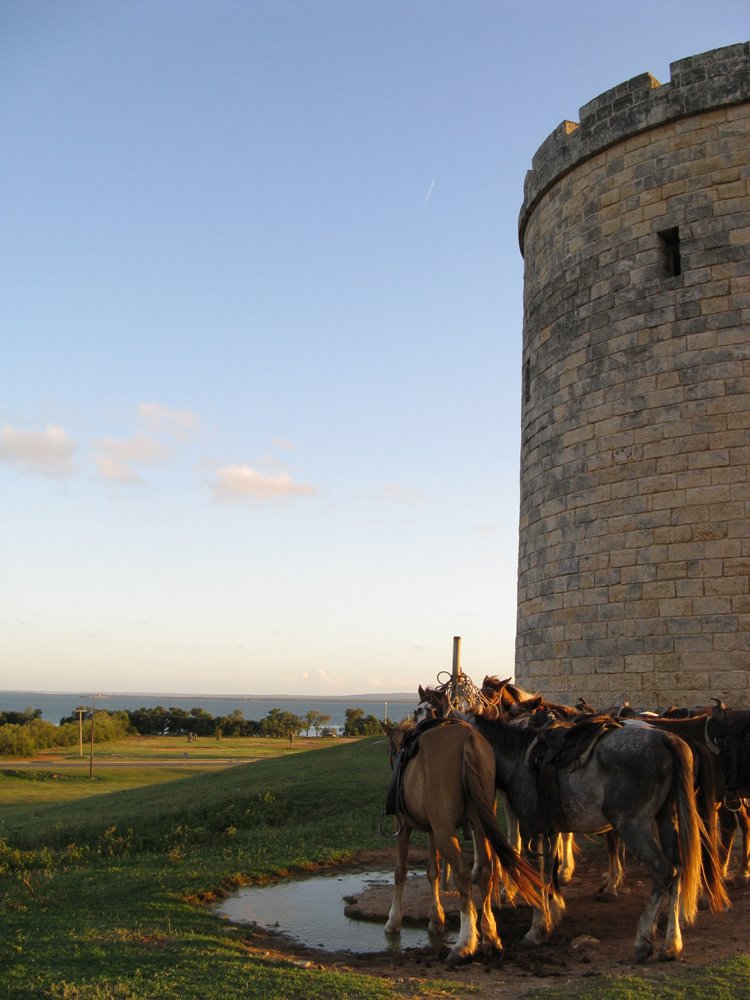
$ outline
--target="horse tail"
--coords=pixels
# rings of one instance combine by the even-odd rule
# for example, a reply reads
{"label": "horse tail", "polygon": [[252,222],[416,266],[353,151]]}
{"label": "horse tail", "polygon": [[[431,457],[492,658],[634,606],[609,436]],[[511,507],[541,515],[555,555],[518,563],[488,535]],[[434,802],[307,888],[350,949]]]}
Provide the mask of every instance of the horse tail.
{"label": "horse tail", "polygon": [[698,910],[698,900],[703,877],[702,846],[705,842],[706,830],[697,810],[693,782],[693,764],[692,755],[686,743],[666,732],[665,742],[672,755],[674,764],[673,781],[673,795],[677,812],[678,846],[681,869],[680,878],[680,894],[682,915],[687,923],[691,924],[695,921]]}
{"label": "horse tail", "polygon": [[726,888],[719,847],[720,839],[718,813],[716,806],[718,799],[718,791],[716,787],[716,777],[708,751],[698,748],[695,752],[696,777],[697,781],[695,792],[698,810],[702,823],[701,835],[702,857],[702,879],[711,912],[725,913],[732,907]]}
{"label": "horse tail", "polygon": [[466,744],[464,755],[463,782],[466,799],[473,807],[479,819],[483,833],[498,859],[502,869],[504,881],[511,883],[527,904],[540,909],[544,907],[541,878],[538,872],[520,855],[511,846],[496,819],[494,796],[489,800],[486,792],[486,788],[475,750],[475,741]]}

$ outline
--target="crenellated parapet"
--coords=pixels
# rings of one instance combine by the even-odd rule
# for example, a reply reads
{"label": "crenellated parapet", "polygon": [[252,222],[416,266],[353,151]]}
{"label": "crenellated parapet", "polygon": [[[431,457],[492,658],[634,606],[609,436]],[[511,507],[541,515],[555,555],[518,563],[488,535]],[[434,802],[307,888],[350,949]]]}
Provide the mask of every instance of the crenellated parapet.
{"label": "crenellated parapet", "polygon": [[670,82],[662,84],[649,73],[643,73],[599,95],[580,109],[579,122],[563,121],[540,146],[532,160],[532,168],[527,173],[524,186],[524,199],[519,218],[519,242],[523,255],[525,232],[529,217],[540,198],[562,176],[584,160],[621,141],[642,131],[705,111],[747,102],[750,98],[750,42],[745,42],[679,60],[670,65]]}

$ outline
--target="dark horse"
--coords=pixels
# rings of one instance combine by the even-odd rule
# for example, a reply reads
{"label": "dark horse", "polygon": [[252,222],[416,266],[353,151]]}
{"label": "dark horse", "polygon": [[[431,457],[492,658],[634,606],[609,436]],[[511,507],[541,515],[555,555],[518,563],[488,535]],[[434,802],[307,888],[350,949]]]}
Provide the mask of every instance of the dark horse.
{"label": "dark horse", "polygon": [[644,727],[616,727],[604,732],[589,749],[588,756],[567,767],[554,770],[554,808],[548,797],[549,787],[540,787],[540,770],[531,762],[541,734],[512,726],[501,719],[492,720],[477,716],[471,722],[494,748],[497,782],[519,821],[526,846],[535,843],[542,847],[542,867],[548,895],[546,906],[535,910],[532,925],[524,940],[527,945],[541,944],[561,917],[565,906],[553,876],[555,834],[565,832],[592,834],[614,830],[626,847],[647,867],[654,888],[638,923],[635,939],[635,959],[642,962],[653,953],[657,919],[664,909],[668,910],[665,941],[660,958],[675,959],[682,950],[679,910],[688,923],[694,922],[702,876],[701,854],[702,824],[694,803],[692,758],[686,744],[667,733]]}
{"label": "dark horse", "polygon": [[386,934],[399,934],[401,925],[403,889],[406,877],[409,841],[413,830],[427,831],[429,838],[428,878],[432,891],[431,931],[438,933],[444,929],[444,916],[438,892],[439,855],[450,865],[461,900],[460,934],[448,957],[450,963],[469,958],[478,948],[475,905],[472,896],[471,866],[462,852],[456,831],[467,824],[471,828],[475,850],[474,866],[482,898],[481,926],[483,951],[490,952],[501,949],[491,902],[494,869],[493,851],[499,860],[504,879],[510,880],[523,898],[531,904],[542,905],[540,880],[533,868],[512,849],[495,819],[495,763],[492,750],[482,736],[465,722],[444,722],[424,728],[412,724],[382,725],[389,739],[389,748],[394,775],[386,811],[395,815],[398,828],[396,836],[398,851],[393,902],[385,928]]}

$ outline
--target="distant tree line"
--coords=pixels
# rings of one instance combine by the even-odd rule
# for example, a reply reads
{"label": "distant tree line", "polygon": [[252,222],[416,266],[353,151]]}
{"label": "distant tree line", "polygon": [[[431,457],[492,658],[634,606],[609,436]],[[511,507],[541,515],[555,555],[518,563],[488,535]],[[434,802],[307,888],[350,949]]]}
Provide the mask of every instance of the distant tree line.
{"label": "distant tree line", "polygon": [[[91,708],[82,709],[82,722],[79,726],[79,717],[77,713],[62,720],[59,726],[41,719],[42,710],[28,708],[22,712],[0,712],[0,756],[13,757],[31,756],[39,750],[76,745],[81,738],[88,744],[91,738]],[[94,742],[104,742],[122,738],[135,732],[125,712],[111,712],[97,709],[94,722]]]}
{"label": "distant tree line", "polygon": [[[302,716],[273,707],[261,721],[245,719],[242,710],[236,709],[227,716],[213,716],[200,707],[187,711],[180,707],[159,707],[120,711],[96,710],[94,722],[94,742],[106,742],[130,735],[180,735],[190,739],[255,736],[288,739],[291,748],[294,737],[302,734],[320,736],[332,736],[337,734],[328,724],[332,716],[313,710]],[[58,726],[42,720],[42,710],[29,708],[22,711],[0,711],[0,756],[30,756],[38,750],[75,745],[81,739],[88,744],[91,738],[91,708],[79,707],[74,713],[61,719]],[[349,709],[345,710],[345,723],[342,734],[346,737],[360,737],[380,734],[380,722],[374,714],[365,715],[363,709]]]}

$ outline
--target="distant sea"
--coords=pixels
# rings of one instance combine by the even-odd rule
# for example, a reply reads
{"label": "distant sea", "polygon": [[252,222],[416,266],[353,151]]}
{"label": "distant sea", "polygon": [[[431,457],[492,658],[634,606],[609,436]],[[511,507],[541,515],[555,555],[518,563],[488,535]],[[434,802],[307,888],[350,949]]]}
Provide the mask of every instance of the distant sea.
{"label": "distant sea", "polygon": [[[341,730],[345,723],[345,713],[348,708],[362,709],[366,715],[372,714],[381,719],[387,711],[388,718],[395,722],[413,713],[418,697],[400,693],[376,697],[368,695],[338,696],[334,698],[324,698],[277,696],[225,696],[119,693],[96,695],[95,703],[97,708],[111,710],[135,710],[141,708],[180,708],[188,712],[194,707],[201,708],[214,717],[229,715],[239,708],[246,720],[260,721],[274,708],[303,716],[310,711],[317,711],[331,716],[330,727]],[[71,715],[78,706],[91,706],[92,694],[21,691],[0,691],[0,711],[22,711],[28,708],[41,709],[43,720],[58,724],[61,718]]]}

